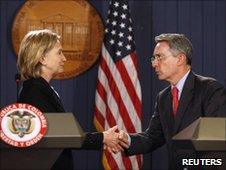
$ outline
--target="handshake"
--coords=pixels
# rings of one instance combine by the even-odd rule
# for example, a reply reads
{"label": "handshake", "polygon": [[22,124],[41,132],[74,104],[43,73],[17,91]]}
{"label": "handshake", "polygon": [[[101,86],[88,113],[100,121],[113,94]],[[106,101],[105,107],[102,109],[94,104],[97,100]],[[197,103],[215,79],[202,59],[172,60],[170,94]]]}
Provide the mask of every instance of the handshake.
{"label": "handshake", "polygon": [[128,135],[127,133],[122,130],[121,130],[118,132],[117,133],[118,127],[116,126],[113,127],[103,132],[103,139],[104,149],[109,151],[111,153],[117,153],[124,150],[125,149],[129,148]]}

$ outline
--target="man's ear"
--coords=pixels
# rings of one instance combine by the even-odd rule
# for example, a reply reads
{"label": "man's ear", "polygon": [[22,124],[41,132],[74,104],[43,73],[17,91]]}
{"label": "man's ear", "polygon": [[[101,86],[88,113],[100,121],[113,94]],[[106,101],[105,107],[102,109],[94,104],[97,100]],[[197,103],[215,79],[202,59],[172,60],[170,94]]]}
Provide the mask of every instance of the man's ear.
{"label": "man's ear", "polygon": [[186,55],[184,53],[180,53],[179,55],[178,53],[178,64],[180,65],[184,65],[182,64],[186,63]]}

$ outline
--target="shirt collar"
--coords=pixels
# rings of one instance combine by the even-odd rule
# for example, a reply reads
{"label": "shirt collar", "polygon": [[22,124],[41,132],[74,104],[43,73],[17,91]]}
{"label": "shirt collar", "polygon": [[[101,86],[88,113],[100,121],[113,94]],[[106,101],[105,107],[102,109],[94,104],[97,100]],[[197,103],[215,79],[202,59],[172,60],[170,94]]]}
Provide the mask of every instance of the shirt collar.
{"label": "shirt collar", "polygon": [[[178,96],[180,100],[181,93],[183,89],[184,84],[187,78],[189,73],[190,73],[190,69],[179,81],[176,85],[177,88],[179,92],[179,96]],[[171,90],[173,87],[175,86],[171,86]]]}

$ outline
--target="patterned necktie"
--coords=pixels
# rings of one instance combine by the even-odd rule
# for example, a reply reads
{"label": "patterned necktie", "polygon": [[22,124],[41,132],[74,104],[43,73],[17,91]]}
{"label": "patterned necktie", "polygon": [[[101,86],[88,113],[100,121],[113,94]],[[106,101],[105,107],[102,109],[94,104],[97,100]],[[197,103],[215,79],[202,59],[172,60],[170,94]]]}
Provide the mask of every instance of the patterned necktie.
{"label": "patterned necktie", "polygon": [[173,87],[171,91],[173,97],[172,101],[173,109],[173,115],[176,116],[177,111],[179,103],[178,96],[178,91],[177,87]]}

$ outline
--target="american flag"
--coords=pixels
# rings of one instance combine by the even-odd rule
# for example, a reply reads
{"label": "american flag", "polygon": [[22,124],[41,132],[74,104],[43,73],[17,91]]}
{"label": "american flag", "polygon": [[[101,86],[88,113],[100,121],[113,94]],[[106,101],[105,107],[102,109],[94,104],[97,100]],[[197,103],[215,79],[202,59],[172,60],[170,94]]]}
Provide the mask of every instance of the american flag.
{"label": "american flag", "polygon": [[[135,45],[132,24],[129,9],[129,5],[127,0],[112,0],[110,3],[108,13],[108,17],[106,21],[105,34],[104,42],[103,42],[98,73],[97,85],[95,103],[95,110],[94,123],[98,131],[103,131],[108,129],[118,124],[118,128],[130,133],[142,132],[141,121],[142,116],[141,111],[141,89],[138,75],[137,60],[137,56],[135,50]],[[140,169],[142,165],[142,156],[140,155],[125,157],[122,153],[112,154],[107,151],[104,151],[103,156],[103,164],[105,169],[115,169],[113,170],[122,169]]]}

